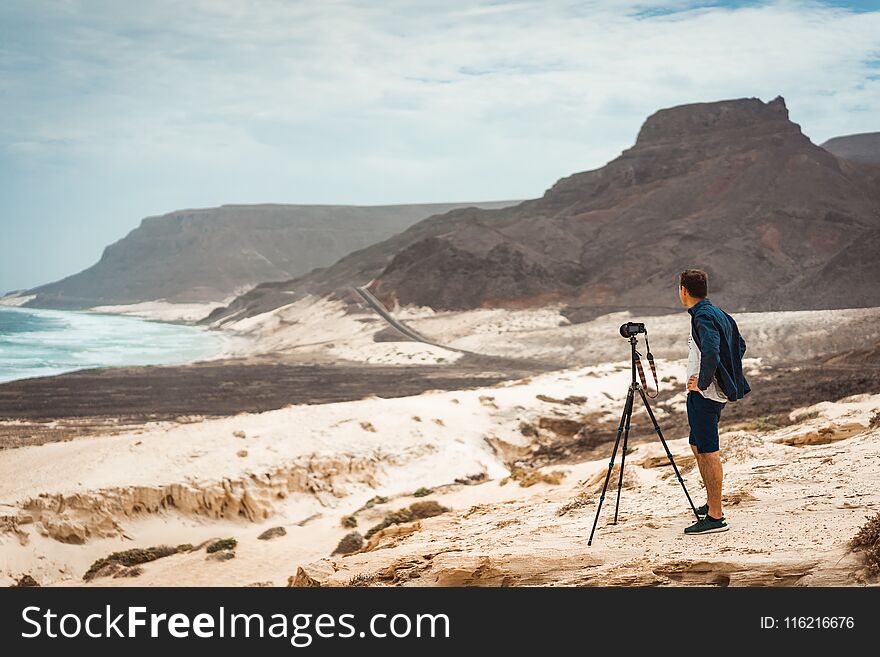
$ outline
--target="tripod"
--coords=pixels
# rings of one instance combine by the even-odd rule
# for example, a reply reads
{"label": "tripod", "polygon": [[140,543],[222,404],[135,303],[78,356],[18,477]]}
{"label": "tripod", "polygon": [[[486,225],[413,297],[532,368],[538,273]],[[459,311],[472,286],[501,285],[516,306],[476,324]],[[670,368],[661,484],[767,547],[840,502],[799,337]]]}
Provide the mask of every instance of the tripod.
{"label": "tripod", "polygon": [[[639,393],[676,476],[698,521],[699,517],[689,494],[646,396],[645,389],[646,385],[640,362],[640,356],[636,350],[637,340],[636,335],[628,335],[631,346],[631,364],[632,376],[612,453],[610,459],[596,514],[587,546],[591,545],[606,492],[619,446],[623,434],[623,448],[621,456],[614,520],[613,524],[617,524],[620,499],[632,412],[635,392]],[[642,384],[637,381],[636,376],[637,363]],[[648,349],[648,356],[653,366],[653,358]],[[654,374],[656,382],[656,372]]]}

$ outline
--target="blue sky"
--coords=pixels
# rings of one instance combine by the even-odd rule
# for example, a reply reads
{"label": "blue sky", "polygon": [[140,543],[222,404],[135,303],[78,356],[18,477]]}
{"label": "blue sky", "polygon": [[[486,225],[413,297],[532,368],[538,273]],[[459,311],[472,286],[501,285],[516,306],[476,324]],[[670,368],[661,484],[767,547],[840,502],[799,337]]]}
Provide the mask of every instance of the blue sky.
{"label": "blue sky", "polygon": [[631,145],[644,118],[660,107],[737,97],[785,97],[793,118],[816,143],[837,135],[880,130],[880,0],[852,2],[725,2],[598,0],[520,0],[514,1],[402,0],[142,0],[134,4],[107,0],[3,0],[0,13],[0,292],[44,283],[92,265],[106,245],[122,237],[143,218],[181,208],[264,202],[369,204],[539,197],[559,177],[600,166]]}

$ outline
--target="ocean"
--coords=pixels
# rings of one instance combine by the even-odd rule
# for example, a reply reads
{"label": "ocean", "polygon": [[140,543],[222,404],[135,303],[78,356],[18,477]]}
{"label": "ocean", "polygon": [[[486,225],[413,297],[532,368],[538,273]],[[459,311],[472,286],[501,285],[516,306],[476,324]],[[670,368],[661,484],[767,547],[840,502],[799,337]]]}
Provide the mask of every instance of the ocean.
{"label": "ocean", "polygon": [[124,316],[0,306],[0,382],[50,375],[86,368],[180,363],[209,357],[220,352],[222,340],[210,332],[196,327],[150,321]]}

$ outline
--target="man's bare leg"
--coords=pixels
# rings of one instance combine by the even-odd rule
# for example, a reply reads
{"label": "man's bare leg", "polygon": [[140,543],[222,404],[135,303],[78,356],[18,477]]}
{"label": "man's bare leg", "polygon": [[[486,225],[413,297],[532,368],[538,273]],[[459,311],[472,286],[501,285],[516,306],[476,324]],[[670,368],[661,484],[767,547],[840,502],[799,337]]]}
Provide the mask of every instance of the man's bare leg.
{"label": "man's bare leg", "polygon": [[723,517],[722,498],[723,470],[719,451],[707,453],[701,453],[697,455],[698,465],[706,487],[709,507],[709,515],[713,518],[719,519]]}
{"label": "man's bare leg", "polygon": [[701,478],[705,487],[706,480],[706,476],[704,472],[704,468],[703,461],[701,458],[702,455],[698,452],[695,445],[690,445],[695,458],[698,469],[700,473]]}

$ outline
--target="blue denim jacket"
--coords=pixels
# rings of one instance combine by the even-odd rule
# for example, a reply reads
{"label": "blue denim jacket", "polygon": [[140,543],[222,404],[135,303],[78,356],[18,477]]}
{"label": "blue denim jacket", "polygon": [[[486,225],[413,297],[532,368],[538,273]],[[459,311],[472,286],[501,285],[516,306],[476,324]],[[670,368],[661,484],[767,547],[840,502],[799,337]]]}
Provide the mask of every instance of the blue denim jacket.
{"label": "blue denim jacket", "polygon": [[735,320],[728,314],[712,304],[706,297],[688,309],[691,319],[691,327],[694,340],[701,353],[701,365],[697,383],[699,390],[706,390],[713,378],[730,402],[739,400],[751,390],[742,370],[742,358],[746,350],[746,344],[740,333]]}

